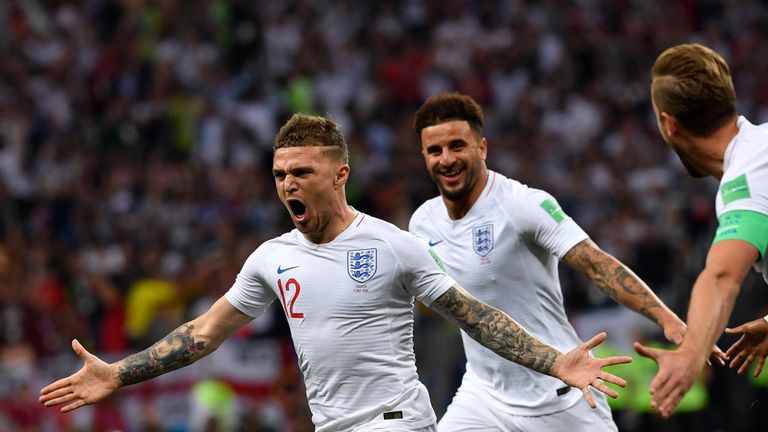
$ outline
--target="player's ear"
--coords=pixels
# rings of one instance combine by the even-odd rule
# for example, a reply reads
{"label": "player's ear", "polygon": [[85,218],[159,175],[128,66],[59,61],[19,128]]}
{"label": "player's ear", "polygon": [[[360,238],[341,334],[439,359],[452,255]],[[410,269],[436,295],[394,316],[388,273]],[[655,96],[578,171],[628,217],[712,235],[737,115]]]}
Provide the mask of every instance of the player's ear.
{"label": "player's ear", "polygon": [[334,180],[334,189],[338,189],[340,187],[345,185],[348,179],[350,171],[350,166],[347,164],[339,164],[337,167],[336,174]]}
{"label": "player's ear", "polygon": [[679,126],[677,119],[668,113],[663,111],[660,115],[660,124],[664,130],[664,134],[669,137],[673,137],[678,132]]}
{"label": "player's ear", "polygon": [[478,145],[482,160],[485,161],[487,156],[487,141],[485,137],[483,137],[479,140]]}

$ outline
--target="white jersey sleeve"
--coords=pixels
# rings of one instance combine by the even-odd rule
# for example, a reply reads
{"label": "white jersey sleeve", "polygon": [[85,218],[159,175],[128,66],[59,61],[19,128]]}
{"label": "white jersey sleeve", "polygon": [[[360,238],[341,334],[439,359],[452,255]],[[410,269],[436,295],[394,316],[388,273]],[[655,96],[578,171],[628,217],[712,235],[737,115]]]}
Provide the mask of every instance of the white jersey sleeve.
{"label": "white jersey sleeve", "polygon": [[738,122],[739,132],[727,148],[724,159],[724,170],[716,200],[716,207],[719,224],[713,243],[735,239],[745,241],[753,245],[759,251],[760,259],[755,265],[756,270],[763,273],[764,280],[768,283],[768,260],[764,257],[768,251],[768,123],[757,126],[752,124],[743,117],[739,117]]}
{"label": "white jersey sleeve", "polygon": [[586,232],[570,217],[564,212],[554,197],[548,193],[537,189],[529,188],[521,193],[520,199],[511,199],[506,203],[505,210],[516,215],[516,219],[521,225],[521,230],[531,236],[536,243],[560,259],[576,244],[588,238]]}
{"label": "white jersey sleeve", "polygon": [[444,266],[435,251],[430,248],[426,242],[407,232],[400,232],[396,240],[390,240],[402,267],[403,284],[407,291],[418,300],[428,306],[441,295],[456,283],[452,278],[446,275]]}
{"label": "white jersey sleeve", "polygon": [[258,248],[251,254],[244,264],[233,285],[225,295],[225,297],[235,308],[248,315],[255,318],[262,314],[277,296],[275,294],[264,279],[263,274],[264,265],[262,263],[266,251],[269,247],[269,243],[265,243]]}

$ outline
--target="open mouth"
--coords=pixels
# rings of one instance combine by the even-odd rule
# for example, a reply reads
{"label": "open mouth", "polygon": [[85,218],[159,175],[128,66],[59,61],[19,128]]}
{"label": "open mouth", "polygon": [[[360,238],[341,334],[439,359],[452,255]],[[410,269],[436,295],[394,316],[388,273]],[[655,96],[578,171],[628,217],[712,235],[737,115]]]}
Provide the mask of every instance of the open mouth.
{"label": "open mouth", "polygon": [[300,201],[296,199],[290,199],[286,201],[292,214],[299,220],[303,218],[306,213],[306,206]]}

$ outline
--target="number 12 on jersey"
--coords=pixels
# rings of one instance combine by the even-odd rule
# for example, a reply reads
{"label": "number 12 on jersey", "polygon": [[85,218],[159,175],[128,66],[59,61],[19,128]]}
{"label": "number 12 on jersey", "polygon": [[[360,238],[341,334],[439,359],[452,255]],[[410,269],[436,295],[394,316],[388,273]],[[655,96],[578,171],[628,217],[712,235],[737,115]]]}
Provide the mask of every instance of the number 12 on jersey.
{"label": "number 12 on jersey", "polygon": [[304,318],[304,314],[301,312],[294,312],[294,305],[300,293],[301,287],[297,280],[293,278],[289,278],[283,286],[282,279],[278,279],[278,286],[286,315],[289,318]]}

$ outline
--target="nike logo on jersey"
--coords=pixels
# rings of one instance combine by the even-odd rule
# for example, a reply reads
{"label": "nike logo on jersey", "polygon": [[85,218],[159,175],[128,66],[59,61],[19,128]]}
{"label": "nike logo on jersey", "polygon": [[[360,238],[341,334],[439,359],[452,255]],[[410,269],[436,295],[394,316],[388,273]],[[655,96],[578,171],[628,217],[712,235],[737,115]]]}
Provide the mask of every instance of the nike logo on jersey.
{"label": "nike logo on jersey", "polygon": [[278,274],[281,274],[288,271],[296,268],[300,266],[295,266],[284,268],[282,268],[281,265],[279,265],[277,271]]}
{"label": "nike logo on jersey", "polygon": [[444,240],[436,240],[438,241],[429,240],[429,246],[432,247],[442,242]]}

